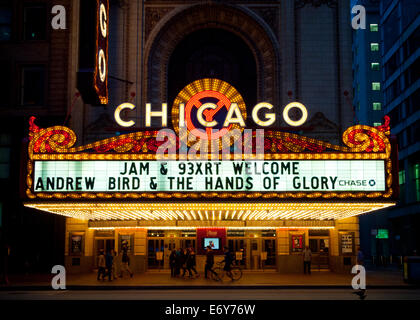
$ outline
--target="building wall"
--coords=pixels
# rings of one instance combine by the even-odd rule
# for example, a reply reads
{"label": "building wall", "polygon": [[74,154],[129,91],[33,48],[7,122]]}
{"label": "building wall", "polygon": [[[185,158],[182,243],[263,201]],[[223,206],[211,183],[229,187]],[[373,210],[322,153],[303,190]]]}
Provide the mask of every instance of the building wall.
{"label": "building wall", "polygon": [[[363,246],[367,255],[378,261],[383,257],[385,261],[390,262],[390,256],[394,256],[393,261],[401,261],[401,256],[412,255],[415,250],[420,251],[420,239],[418,235],[419,219],[420,184],[419,180],[420,156],[419,128],[420,118],[419,102],[420,93],[419,64],[420,52],[418,48],[420,33],[420,5],[418,1],[397,1],[381,1],[379,29],[381,38],[380,46],[381,60],[381,79],[384,113],[391,117],[391,134],[396,136],[398,143],[399,171],[399,201],[397,206],[370,214],[362,218]],[[378,241],[371,233],[371,229],[389,229],[389,239]]]}
{"label": "building wall", "polygon": [[[0,225],[1,240],[11,244],[11,268],[17,272],[39,272],[50,271],[52,265],[63,263],[64,238],[64,218],[59,216],[50,216],[22,207],[22,200],[25,196],[24,168],[26,168],[29,116],[37,116],[37,123],[41,128],[64,123],[71,97],[68,81],[70,73],[74,71],[69,62],[72,44],[73,29],[68,26],[67,30],[55,30],[51,28],[51,6],[58,4],[66,6],[67,20],[74,16],[73,0],[54,1],[41,0],[39,1],[2,1],[2,13],[10,9],[11,14],[10,25],[10,38],[2,38],[0,42],[0,61],[2,72],[2,78],[0,88],[0,127],[1,167],[0,186],[1,190],[0,203],[2,210]],[[24,36],[25,27],[24,10],[31,6],[39,7],[43,17],[41,28],[43,35],[38,37],[34,32],[34,38]],[[44,81],[33,80],[24,83],[23,70],[35,67],[44,72]],[[22,101],[22,92],[33,87],[41,89],[37,91],[45,94],[41,101]],[[2,33],[7,23],[3,24],[2,16]]]}
{"label": "building wall", "polygon": [[[117,105],[128,100],[137,106],[135,111],[128,113],[126,117],[137,122],[135,127],[143,127],[144,119],[144,102],[152,102],[156,105],[166,100],[166,62],[169,58],[173,47],[194,28],[194,23],[216,23],[226,30],[236,29],[259,58],[258,85],[259,99],[274,103],[278,119],[276,126],[286,126],[281,117],[282,108],[289,102],[295,100],[302,101],[309,110],[309,121],[301,133],[335,143],[340,143],[342,132],[352,124],[352,111],[344,92],[351,93],[351,35],[349,19],[349,6],[348,2],[334,1],[318,5],[316,2],[305,4],[299,1],[287,0],[276,3],[269,1],[233,1],[228,4],[214,3],[210,4],[194,1],[185,1],[181,3],[146,1],[111,3],[110,10],[110,46],[109,71],[113,78],[109,79],[110,98],[108,106],[99,106],[83,105],[82,100],[77,101],[72,113],[72,126],[83,143],[90,142],[113,135],[122,129],[115,124],[113,113]],[[157,49],[153,64],[149,59],[154,54],[155,46],[162,46]],[[192,28],[183,31],[183,25],[190,23]],[[161,37],[169,38],[161,43]],[[156,81],[150,86],[147,81]],[[264,45],[261,39],[267,39]],[[223,18],[227,15],[232,18]]]}

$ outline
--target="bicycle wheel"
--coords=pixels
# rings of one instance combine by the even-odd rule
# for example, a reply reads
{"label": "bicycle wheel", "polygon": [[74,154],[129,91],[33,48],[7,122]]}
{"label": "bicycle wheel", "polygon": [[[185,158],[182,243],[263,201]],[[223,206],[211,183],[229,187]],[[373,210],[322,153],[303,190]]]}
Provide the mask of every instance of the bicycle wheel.
{"label": "bicycle wheel", "polygon": [[216,273],[211,273],[212,279],[216,281],[223,281],[224,274],[223,270],[219,267],[218,268],[214,268],[213,271]]}
{"label": "bicycle wheel", "polygon": [[241,279],[242,276],[242,272],[241,268],[237,267],[233,267],[231,270],[232,278],[232,280],[236,281],[240,279]]}

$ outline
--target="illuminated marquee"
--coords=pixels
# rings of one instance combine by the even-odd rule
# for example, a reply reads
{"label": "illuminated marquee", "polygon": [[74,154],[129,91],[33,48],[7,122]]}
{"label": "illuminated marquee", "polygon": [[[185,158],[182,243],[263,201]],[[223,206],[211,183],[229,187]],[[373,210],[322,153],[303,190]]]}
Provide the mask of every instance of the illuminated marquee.
{"label": "illuminated marquee", "polygon": [[195,192],[226,191],[292,192],[303,191],[385,191],[385,168],[383,160],[314,160],[292,161],[124,161],[108,160],[51,161],[35,161],[34,168],[34,192],[154,192],[180,192],[191,191]]}
{"label": "illuminated marquee", "polygon": [[[377,127],[358,125],[347,129],[343,134],[344,146],[339,146],[290,133],[275,131],[267,131],[264,136],[264,161],[252,161],[244,153],[242,161],[227,161],[220,155],[220,161],[210,162],[210,167],[215,169],[216,163],[221,163],[219,175],[212,172],[204,172],[197,170],[190,174],[191,178],[196,180],[192,189],[187,188],[188,183],[175,180],[181,176],[180,168],[184,163],[186,168],[192,165],[197,167],[196,161],[181,161],[178,154],[173,155],[172,161],[167,161],[163,172],[156,150],[163,142],[156,139],[157,131],[146,131],[126,134],[78,147],[74,147],[76,136],[71,129],[59,126],[43,129],[38,128],[31,117],[27,186],[27,194],[29,198],[85,199],[164,198],[194,199],[207,198],[250,198],[254,199],[263,198],[350,199],[354,198],[379,199],[393,199],[393,183],[391,153],[391,145],[388,139],[389,131],[389,117],[384,125]],[[95,168],[106,168],[91,177],[108,178],[101,187],[89,189],[81,187],[82,180],[86,184],[86,172],[92,173],[92,163]],[[258,182],[250,188],[238,187],[238,176],[244,181],[249,177]],[[250,164],[249,173],[235,175],[233,165]],[[289,168],[296,166],[295,171],[282,172],[274,171],[272,167],[275,162],[277,168]],[[149,173],[141,177],[141,168],[145,168],[148,163]],[[109,178],[116,179],[110,181],[116,185],[109,189]],[[135,181],[136,171],[142,179]],[[69,187],[63,188],[61,183],[70,183]],[[211,175],[214,180],[205,184]],[[233,177],[232,181],[226,181],[226,177]],[[151,182],[157,185],[150,189]],[[209,162],[205,161],[200,170]],[[169,173],[173,179],[167,179]],[[222,176],[222,182],[216,182]],[[165,175],[164,181],[158,182]],[[117,178],[130,178],[126,180]]]}

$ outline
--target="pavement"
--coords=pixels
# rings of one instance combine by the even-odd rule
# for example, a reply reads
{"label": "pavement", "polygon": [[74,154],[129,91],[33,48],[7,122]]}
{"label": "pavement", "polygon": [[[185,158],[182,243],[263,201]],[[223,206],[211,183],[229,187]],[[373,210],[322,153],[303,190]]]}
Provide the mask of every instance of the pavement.
{"label": "pavement", "polygon": [[[311,275],[307,275],[295,273],[283,274],[273,271],[250,272],[245,270],[241,279],[234,282],[226,278],[221,282],[206,279],[202,276],[193,279],[171,278],[169,272],[156,270],[144,273],[134,274],[133,279],[128,276],[111,281],[98,281],[95,273],[79,274],[68,274],[66,278],[66,288],[70,290],[99,290],[156,289],[223,289],[256,289],[261,288],[270,289],[283,288],[294,289],[351,288],[352,274],[343,274],[326,271],[313,271]],[[406,289],[414,286],[403,282],[402,271],[395,269],[381,269],[377,270],[366,270],[366,284],[369,289],[382,288]],[[46,274],[33,274],[31,275],[9,275],[9,285],[0,284],[0,290],[51,290],[51,280],[54,275]]]}

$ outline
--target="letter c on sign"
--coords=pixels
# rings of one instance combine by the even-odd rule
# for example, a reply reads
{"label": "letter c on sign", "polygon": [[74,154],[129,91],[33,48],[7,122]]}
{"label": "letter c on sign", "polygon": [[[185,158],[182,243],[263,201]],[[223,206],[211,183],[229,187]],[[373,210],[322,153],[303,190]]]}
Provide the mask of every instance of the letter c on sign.
{"label": "letter c on sign", "polygon": [[100,6],[100,16],[99,14],[100,22],[100,27],[101,33],[104,39],[107,35],[107,15],[105,5],[102,3]]}
{"label": "letter c on sign", "polygon": [[[286,106],[283,111],[283,117],[286,123],[292,126],[299,126],[303,124],[307,119],[308,113],[306,107],[302,104],[298,102],[292,102],[287,105]],[[295,121],[290,119],[289,115],[289,111],[293,108],[297,108],[301,110],[302,114],[302,116],[300,120]]]}
{"label": "letter c on sign", "polygon": [[114,113],[114,117],[117,123],[121,126],[126,127],[130,127],[134,125],[136,123],[132,120],[128,121],[123,121],[120,116],[120,112],[124,109],[128,109],[132,110],[135,109],[135,105],[134,105],[130,103],[122,103],[124,104],[120,104],[116,109]]}

